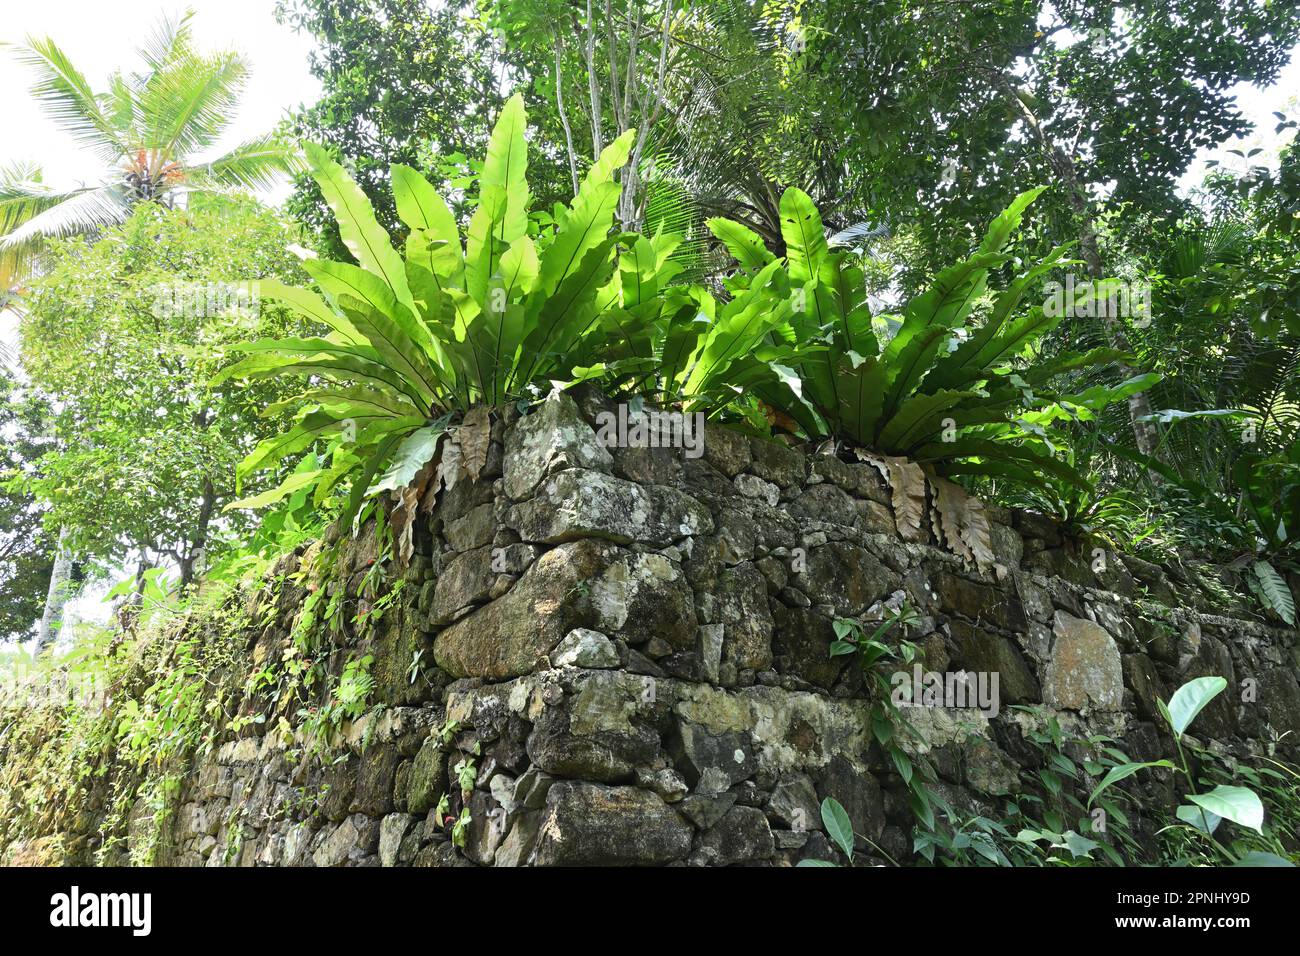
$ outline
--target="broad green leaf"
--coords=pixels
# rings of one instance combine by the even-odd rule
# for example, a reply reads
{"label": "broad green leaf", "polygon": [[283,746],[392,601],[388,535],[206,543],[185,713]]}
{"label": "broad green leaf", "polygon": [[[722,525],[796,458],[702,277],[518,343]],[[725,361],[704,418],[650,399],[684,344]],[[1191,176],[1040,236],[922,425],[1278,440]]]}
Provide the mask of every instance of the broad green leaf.
{"label": "broad green leaf", "polygon": [[1240,858],[1235,865],[1242,867],[1295,867],[1294,863],[1289,860],[1278,855],[1262,851],[1251,851]]}
{"label": "broad green leaf", "polygon": [[516,93],[506,104],[497,120],[489,140],[487,154],[479,181],[479,205],[471,219],[466,250],[466,288],[472,297],[481,300],[502,255],[512,242],[526,234],[529,192],[526,180],[527,148],[525,136],[526,122],[522,94]]}
{"label": "broad green leaf", "polygon": [[1176,810],[1176,816],[1204,833],[1212,834],[1223,818],[1200,807],[1188,804],[1178,806]]}
{"label": "broad green leaf", "polygon": [[790,277],[793,282],[800,283],[816,278],[829,252],[821,217],[810,197],[801,190],[793,187],[784,191],[779,204],[782,236],[786,245]]}
{"label": "broad green leaf", "polygon": [[395,452],[388,468],[370,492],[374,493],[405,488],[413,480],[423,467],[434,458],[439,444],[447,429],[448,418],[444,417],[437,422],[411,432],[404,437]]}
{"label": "broad green leaf", "polygon": [[855,839],[850,818],[842,805],[832,797],[827,797],[821,803],[821,818],[828,834],[846,856],[852,859]]}
{"label": "broad green leaf", "polygon": [[1019,227],[1025,210],[1046,190],[1047,186],[1040,186],[1020,193],[1005,210],[992,221],[980,248],[980,252],[999,252],[1005,247],[1011,236]]}
{"label": "broad green leaf", "polygon": [[1227,682],[1224,678],[1216,676],[1207,676],[1194,679],[1184,684],[1176,691],[1167,704],[1162,704],[1163,712],[1176,736],[1181,737],[1196,715],[1227,687]]}
{"label": "broad green leaf", "polygon": [[1099,844],[1082,836],[1073,830],[1068,830],[1064,835],[1063,845],[1074,859],[1089,858],[1092,851],[1098,848]]}
{"label": "broad green leaf", "polygon": [[[333,262],[328,260],[312,260],[304,265],[304,269],[315,278],[321,289],[343,310],[342,298],[346,297],[357,300],[399,328],[411,347],[418,350],[425,356],[436,354],[431,333],[425,324],[417,318],[417,311],[413,302],[408,306],[394,297],[388,286],[369,272],[346,263]],[[373,330],[357,329],[369,340],[369,344],[378,348],[378,344],[371,338]],[[355,317],[348,317],[352,321],[355,327]]]}
{"label": "broad green leaf", "polygon": [[628,131],[604,149],[597,162],[588,172],[572,204],[559,218],[555,240],[540,254],[541,264],[538,287],[546,293],[554,292],[575,270],[580,268],[588,252],[605,240],[612,226],[621,190],[620,184],[610,181],[614,171],[625,164],[634,138],[633,131]]}
{"label": "broad green leaf", "polygon": [[1091,794],[1088,801],[1090,807],[1099,795],[1114,784],[1135,774],[1141,770],[1152,767],[1174,768],[1174,764],[1167,760],[1161,760],[1152,762],[1127,763],[1112,767]]}
{"label": "broad green leaf", "polygon": [[242,509],[256,510],[277,502],[299,490],[312,484],[322,474],[319,469],[305,472],[296,472],[290,475],[278,486],[253,496],[240,499],[228,503],[224,506],[223,511]]}
{"label": "broad green leaf", "polygon": [[761,269],[775,258],[759,236],[746,226],[732,220],[721,218],[711,218],[706,221],[706,225],[717,239],[722,242],[734,259],[747,271],[755,272]]}
{"label": "broad green leaf", "polygon": [[1096,411],[1116,402],[1148,389],[1160,381],[1164,377],[1158,373],[1144,373],[1130,378],[1116,386],[1099,385],[1091,387],[1081,392],[1062,396],[1060,400]]}
{"label": "broad green leaf", "polygon": [[343,244],[362,266],[385,282],[395,298],[414,311],[414,304],[407,284],[403,259],[392,247],[387,231],[378,223],[369,199],[340,165],[331,159],[325,149],[309,141],[304,147],[313,175],[334,214]]}
{"label": "broad green leaf", "polygon": [[942,270],[924,293],[913,298],[905,308],[902,323],[884,352],[888,364],[893,365],[902,351],[922,330],[935,326],[950,330],[960,325],[968,314],[974,301],[983,290],[989,269],[1006,261],[1007,257],[1000,253],[979,253],[960,263]]}
{"label": "broad green leaf", "polygon": [[1253,571],[1261,593],[1270,609],[1277,613],[1284,622],[1293,627],[1297,624],[1296,609],[1291,591],[1284,578],[1267,561],[1256,561],[1253,565]]}
{"label": "broad green leaf", "polygon": [[323,324],[334,330],[347,340],[359,344],[364,344],[365,340],[351,325],[347,319],[333,311],[320,296],[308,290],[289,286],[274,279],[259,280],[259,294],[265,299],[282,303],[310,320]]}
{"label": "broad green leaf", "polygon": [[893,453],[904,452],[921,441],[931,438],[940,427],[946,412],[961,403],[978,400],[981,393],[969,391],[945,391],[932,394],[920,394],[904,401],[896,414],[886,423],[879,433],[878,444],[881,449]]}
{"label": "broad green leaf", "polygon": [[340,388],[322,388],[310,389],[268,406],[262,412],[263,417],[273,417],[295,409],[307,403],[315,403],[327,410],[344,417],[355,414],[387,413],[396,416],[418,415],[421,410],[402,394],[363,386]]}
{"label": "broad green leaf", "polygon": [[394,163],[391,168],[393,194],[398,214],[404,223],[413,230],[419,230],[427,234],[434,240],[440,240],[449,244],[459,246],[459,235],[456,219],[445,201],[434,188],[419,172],[408,166]]}
{"label": "broad green leaf", "polygon": [[[358,430],[365,425],[381,423],[399,428],[404,420],[387,415],[380,415],[344,419],[328,413],[318,411],[308,413],[292,428],[286,432],[263,441],[237,465],[236,473],[240,476],[272,466],[287,456],[303,451],[318,440],[343,430],[346,422]],[[419,422],[418,417],[407,420]]]}
{"label": "broad green leaf", "polygon": [[1186,799],[1214,814],[1248,828],[1262,833],[1264,809],[1259,797],[1250,789],[1238,786],[1220,785],[1207,794],[1189,794]]}

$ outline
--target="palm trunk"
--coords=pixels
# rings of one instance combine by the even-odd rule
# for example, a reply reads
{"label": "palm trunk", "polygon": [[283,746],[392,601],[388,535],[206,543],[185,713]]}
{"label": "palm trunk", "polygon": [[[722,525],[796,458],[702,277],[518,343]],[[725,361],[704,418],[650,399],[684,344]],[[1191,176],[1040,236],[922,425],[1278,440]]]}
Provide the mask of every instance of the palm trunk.
{"label": "palm trunk", "polygon": [[71,583],[72,555],[67,543],[68,532],[66,527],[60,530],[54,565],[51,573],[45,608],[40,623],[36,640],[36,655],[41,654],[57,637],[62,624],[64,608],[71,595]]}

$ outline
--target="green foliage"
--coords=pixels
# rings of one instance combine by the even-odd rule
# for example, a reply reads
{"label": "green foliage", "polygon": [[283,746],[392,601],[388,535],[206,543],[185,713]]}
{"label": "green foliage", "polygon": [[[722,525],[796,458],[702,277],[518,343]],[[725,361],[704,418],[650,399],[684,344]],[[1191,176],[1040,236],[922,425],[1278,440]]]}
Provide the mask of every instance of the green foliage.
{"label": "green foliage", "polygon": [[[471,208],[459,191],[464,185],[466,156],[480,156],[486,145],[492,118],[507,99],[499,91],[498,70],[518,62],[516,50],[501,50],[475,15],[475,3],[429,3],[424,0],[278,0],[277,18],[315,41],[307,63],[322,87],[318,101],[295,112],[288,125],[296,138],[325,145],[344,164],[375,210],[377,221],[399,243],[408,229],[398,214],[390,171],[395,164],[416,169],[446,196],[456,191],[452,207],[458,219],[467,218]],[[346,258],[332,211],[313,177],[301,175],[287,204],[289,212],[316,234],[318,251],[330,259]],[[549,150],[543,150],[534,169],[534,190],[546,205],[568,195],[559,184],[567,179]]]}
{"label": "green foliage", "polygon": [[[1127,223],[1145,212],[1173,219],[1190,205],[1177,192],[1177,182],[1198,152],[1249,131],[1250,122],[1229,89],[1235,82],[1274,83],[1300,35],[1300,15],[1293,4],[1175,0],[1158,5],[1125,4],[1122,17],[1109,0],[1078,0],[1049,4],[1037,0],[952,4],[905,0],[874,4],[830,0],[802,6],[808,50],[799,60],[799,112],[816,118],[819,136],[840,146],[833,196],[849,195],[878,222],[913,225],[920,237],[920,260],[909,263],[901,282],[910,291],[918,278],[952,260],[970,242],[969,226],[993,214],[988,201],[1034,182],[1059,182],[1064,158],[1088,197],[1102,193]],[[1080,213],[1067,189],[1048,197],[1046,236],[1079,235]]]}
{"label": "green foliage", "polygon": [[208,385],[208,380],[227,360],[227,348],[250,335],[282,334],[296,327],[289,315],[258,297],[259,283],[298,275],[297,263],[285,248],[294,233],[270,211],[249,200],[221,200],[178,211],[142,204],[126,223],[106,231],[100,242],[74,239],[53,244],[48,272],[33,284],[21,322],[24,368],[33,388],[59,409],[51,421],[54,443],[26,474],[24,485],[47,506],[46,527],[67,527],[74,550],[92,559],[115,563],[131,555],[148,567],[168,555],[180,566],[183,584],[188,582],[205,554],[214,558],[249,529],[247,520],[238,516],[218,524],[220,507],[234,495],[233,468],[271,428],[259,415],[261,406],[286,394],[276,382],[249,388]]}
{"label": "green foliage", "polygon": [[[1218,782],[1205,793],[1200,788],[1205,785],[1192,770],[1185,748],[1192,748],[1203,761],[1213,764],[1215,755],[1197,746],[1185,734],[1199,713],[1227,688],[1228,682],[1222,677],[1208,676],[1193,679],[1180,687],[1167,702],[1157,701],[1158,709],[1173,733],[1179,760],[1178,765],[1166,760],[1144,763],[1124,763],[1112,769],[1093,793],[1090,803],[1111,785],[1151,767],[1180,769],[1187,782],[1186,797],[1188,802],[1177,809],[1176,816],[1186,830],[1197,835],[1215,856],[1231,865],[1257,865],[1259,861],[1250,854],[1259,854],[1275,858],[1271,865],[1293,865],[1272,851],[1282,849],[1275,836],[1266,833],[1264,804],[1255,790],[1233,783]],[[1254,833],[1264,842],[1263,848],[1255,842],[1226,839],[1215,833],[1224,818]]]}
{"label": "green foliage", "polygon": [[268,412],[300,406],[294,428],[259,445],[239,466],[241,476],[273,466],[323,440],[332,441],[333,464],[315,479],[317,502],[345,477],[353,477],[350,517],[376,474],[395,468],[376,488],[401,488],[430,457],[449,415],[482,403],[496,405],[541,394],[551,380],[572,378],[576,369],[648,336],[663,306],[658,289],[672,274],[667,262],[674,240],[610,233],[620,190],[611,175],[625,161],[633,132],[610,145],[587,174],[574,201],[541,230],[529,223],[524,107],[518,95],[506,104],[489,141],[474,212],[463,242],[450,208],[427,181],[410,168],[394,166],[392,178],[397,209],[409,231],[403,255],[394,250],[358,185],[320,147],[308,146],[313,172],[338,221],[341,238],[359,265],[311,259],[305,266],[325,295],[269,283],[262,292],[329,330],[323,337],[261,340],[241,346],[249,356],[221,372],[215,382],[301,376],[331,382],[331,388],[312,388]]}
{"label": "green foliage", "polygon": [[1088,483],[1052,453],[1064,440],[1049,430],[1055,419],[1089,419],[1099,410],[1150,385],[1151,376],[1140,377],[1113,388],[1098,386],[1081,393],[1058,393],[1050,387],[1056,374],[1118,361],[1124,356],[1111,349],[1061,354],[1046,362],[1033,356],[1032,347],[1061,320],[1038,305],[1021,308],[1022,300],[1064,261],[1064,247],[1023,271],[999,295],[987,295],[989,274],[1012,261],[1006,247],[1040,188],[1021,194],[992,224],[976,252],[965,261],[940,272],[927,291],[908,302],[897,316],[870,314],[862,274],[849,253],[829,249],[820,215],[807,194],[792,188],[780,200],[785,258],[768,255],[758,237],[737,222],[711,221],[710,226],[741,264],[741,273],[729,282],[736,296],[722,312],[731,322],[715,321],[691,357],[700,356],[682,391],[689,402],[723,394],[710,375],[737,390],[747,388],[814,439],[830,439],[930,463],[952,463],[951,474],[988,475],[1040,485],[1048,478],[1086,488]]}
{"label": "green foliage", "polygon": [[0,355],[0,643],[29,636],[42,611],[45,592],[53,566],[53,543],[44,531],[42,507],[32,494],[21,489],[21,478],[31,472],[49,444],[48,433],[50,410],[46,404],[21,386]]}
{"label": "green foliage", "polygon": [[[6,692],[0,697],[0,719],[5,727],[5,759],[0,766],[0,843],[21,847],[26,836],[84,833],[87,820],[98,821],[91,845],[55,845],[46,864],[72,862],[100,865],[151,864],[193,760],[212,751],[234,713],[239,694],[237,677],[243,662],[243,595],[229,588],[214,588],[203,596],[157,608],[141,620],[139,635],[131,638],[108,629],[83,627],[67,652],[32,658],[21,653],[0,661],[0,680]],[[129,821],[133,824],[129,859],[124,852]]]}

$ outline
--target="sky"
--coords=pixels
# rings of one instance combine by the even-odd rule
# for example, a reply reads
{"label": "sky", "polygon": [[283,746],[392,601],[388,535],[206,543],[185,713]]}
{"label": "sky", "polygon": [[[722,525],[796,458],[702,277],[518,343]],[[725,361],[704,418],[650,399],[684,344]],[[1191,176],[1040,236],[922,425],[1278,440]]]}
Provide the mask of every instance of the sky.
{"label": "sky", "polygon": [[[319,97],[319,83],[308,73],[307,58],[313,42],[274,20],[275,0],[191,0],[187,3],[155,3],[150,0],[131,0],[127,4],[98,0],[8,0],[0,24],[0,43],[22,43],[28,35],[52,36],[86,75],[93,89],[103,89],[105,78],[116,69],[136,69],[135,48],[163,12],[176,17],[189,7],[195,11],[194,32],[200,46],[208,50],[237,49],[251,61],[251,73],[240,111],[213,155],[275,126],[289,111]],[[31,81],[25,70],[0,47],[0,167],[23,161],[39,163],[50,186],[67,187],[99,181],[102,169],[44,115],[26,93]],[[1197,156],[1180,183],[1185,190],[1197,184],[1205,172],[1204,160],[1214,157],[1230,168],[1243,169],[1243,161],[1226,152],[1231,148],[1265,147],[1255,162],[1274,158],[1278,144],[1272,110],[1300,114],[1300,54],[1299,50],[1277,84],[1261,91],[1244,83],[1233,90],[1245,114],[1260,127],[1242,143],[1228,143]],[[108,610],[98,595],[86,595],[73,609],[79,618],[103,618]],[[0,310],[0,341],[15,341],[14,315]],[[279,203],[289,192],[287,182],[263,194],[266,200]]]}

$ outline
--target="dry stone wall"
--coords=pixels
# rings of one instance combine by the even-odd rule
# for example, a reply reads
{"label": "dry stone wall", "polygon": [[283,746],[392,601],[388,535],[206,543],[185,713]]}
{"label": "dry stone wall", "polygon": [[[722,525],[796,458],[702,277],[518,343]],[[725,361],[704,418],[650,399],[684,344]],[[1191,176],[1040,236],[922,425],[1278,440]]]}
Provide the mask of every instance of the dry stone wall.
{"label": "dry stone wall", "polygon": [[[1070,540],[1045,518],[971,503],[980,518],[970,540],[940,524],[939,485],[904,487],[906,462],[840,461],[708,425],[699,457],[679,447],[606,448],[593,425],[611,403],[593,390],[550,398],[530,414],[495,423],[485,466],[475,481],[463,472],[413,524],[407,585],[372,634],[337,658],[373,655],[377,709],[344,728],[328,760],[320,760],[270,722],[249,725],[195,767],[168,823],[160,861],[185,865],[789,865],[808,858],[843,861],[822,830],[819,801],[831,795],[844,805],[860,837],[858,862],[911,858],[913,817],[905,781],[872,736],[869,689],[853,657],[830,655],[836,618],[876,622],[905,601],[921,619],[907,631],[927,672],[998,675],[997,714],[971,708],[913,707],[906,714],[920,736],[900,736],[905,751],[934,763],[941,795],[955,807],[996,817],[1001,800],[1020,791],[1042,759],[1026,735],[1052,716],[1071,734],[1109,733],[1137,760],[1170,754],[1154,704],[1192,676],[1223,675],[1231,688],[1198,718],[1198,738],[1225,753],[1243,755],[1270,747],[1293,759],[1300,728],[1297,633],[1271,627],[1182,569],[1162,567]],[[305,595],[290,583],[275,598],[278,610],[251,642],[255,661],[278,658]],[[353,594],[376,556],[373,528],[348,547]],[[436,811],[445,794],[448,815],[470,809],[463,847],[455,847]],[[1153,807],[1174,797],[1168,777],[1143,777]],[[1251,702],[1239,701],[1244,680],[1259,687]]]}

